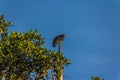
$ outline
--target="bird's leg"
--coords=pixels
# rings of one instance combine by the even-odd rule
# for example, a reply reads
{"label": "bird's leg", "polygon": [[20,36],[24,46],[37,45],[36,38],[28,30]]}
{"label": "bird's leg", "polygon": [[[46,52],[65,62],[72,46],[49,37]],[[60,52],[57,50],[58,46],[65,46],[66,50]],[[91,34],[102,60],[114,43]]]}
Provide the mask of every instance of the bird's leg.
{"label": "bird's leg", "polygon": [[58,46],[58,53],[61,53],[61,42]]}

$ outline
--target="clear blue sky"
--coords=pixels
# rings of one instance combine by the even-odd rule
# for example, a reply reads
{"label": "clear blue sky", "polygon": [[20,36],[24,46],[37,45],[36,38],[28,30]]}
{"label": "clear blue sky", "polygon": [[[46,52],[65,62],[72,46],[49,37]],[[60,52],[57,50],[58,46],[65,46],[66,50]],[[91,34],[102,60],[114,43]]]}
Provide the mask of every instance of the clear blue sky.
{"label": "clear blue sky", "polygon": [[15,25],[8,30],[13,31],[27,31],[30,29],[38,29],[39,32],[44,36],[47,48],[54,50],[57,50],[57,48],[52,48],[51,45],[53,38],[54,37],[59,34],[64,33],[66,34],[66,37],[63,43],[62,47],[62,51],[67,58],[71,59],[72,64],[70,66],[66,67],[64,72],[65,76],[72,77],[69,79],[65,78],[64,80],[90,80],[91,76],[96,76],[103,77],[107,80],[120,80],[120,0],[0,0],[0,13],[5,15],[5,16],[7,20],[11,20],[14,24]]}

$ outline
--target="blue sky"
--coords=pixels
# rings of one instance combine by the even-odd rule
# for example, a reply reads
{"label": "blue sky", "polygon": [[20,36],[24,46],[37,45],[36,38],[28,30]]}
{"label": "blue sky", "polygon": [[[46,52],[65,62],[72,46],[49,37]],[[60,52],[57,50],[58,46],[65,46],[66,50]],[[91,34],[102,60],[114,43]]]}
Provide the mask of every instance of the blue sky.
{"label": "blue sky", "polygon": [[5,15],[6,19],[12,21],[14,25],[14,26],[8,29],[11,31],[20,31],[25,32],[29,30],[30,29],[38,29],[39,32],[44,36],[47,48],[54,50],[57,50],[57,48],[52,48],[51,45],[53,38],[57,35],[62,33],[66,34],[66,38],[63,42],[62,49],[62,51],[67,58],[71,59],[72,64],[70,66],[66,67],[65,68],[64,75],[72,78],[68,79],[68,78],[63,79],[66,80],[90,80],[91,76],[96,76],[103,77],[107,80],[120,80],[120,27],[120,0],[0,0],[0,13]]}

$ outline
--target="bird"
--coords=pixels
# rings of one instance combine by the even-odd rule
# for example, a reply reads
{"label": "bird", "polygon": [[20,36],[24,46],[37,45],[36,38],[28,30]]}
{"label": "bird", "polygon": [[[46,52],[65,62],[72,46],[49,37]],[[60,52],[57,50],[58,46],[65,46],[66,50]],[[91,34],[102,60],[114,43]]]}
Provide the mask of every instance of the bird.
{"label": "bird", "polygon": [[61,44],[65,36],[65,34],[61,34],[57,36],[53,39],[53,41],[52,46],[55,47],[56,47],[57,44]]}

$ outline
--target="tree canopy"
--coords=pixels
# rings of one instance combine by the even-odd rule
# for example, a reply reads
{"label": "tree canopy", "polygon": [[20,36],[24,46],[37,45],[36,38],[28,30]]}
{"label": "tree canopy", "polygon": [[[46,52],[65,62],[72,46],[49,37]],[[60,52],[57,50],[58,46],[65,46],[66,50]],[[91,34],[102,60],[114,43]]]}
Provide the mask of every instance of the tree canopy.
{"label": "tree canopy", "polygon": [[16,80],[20,80],[18,79],[24,80],[25,78],[25,80],[29,78],[29,74],[32,70],[33,71],[37,73],[37,78],[39,79],[43,79],[48,80],[48,76],[49,74],[47,73],[49,69],[50,70],[53,71],[54,75],[52,76],[59,79],[56,80],[59,80],[60,70],[65,68],[64,67],[64,66],[70,64],[70,60],[65,57],[62,53],[58,54],[56,51],[52,51],[48,49],[44,46],[45,44],[44,39],[41,34],[39,34],[37,30],[32,30],[32,29],[27,32],[16,32],[14,31],[10,33],[8,33],[8,27],[12,26],[12,22],[6,21],[3,15],[0,15],[0,76],[1,74],[0,78],[4,77],[5,75],[6,79],[11,80],[15,79]]}
{"label": "tree canopy", "polygon": [[104,80],[104,78],[101,78],[97,76],[95,76],[91,78],[93,79],[91,80]]}

